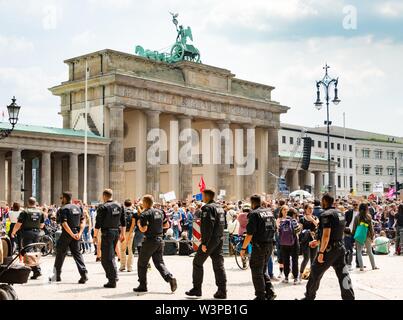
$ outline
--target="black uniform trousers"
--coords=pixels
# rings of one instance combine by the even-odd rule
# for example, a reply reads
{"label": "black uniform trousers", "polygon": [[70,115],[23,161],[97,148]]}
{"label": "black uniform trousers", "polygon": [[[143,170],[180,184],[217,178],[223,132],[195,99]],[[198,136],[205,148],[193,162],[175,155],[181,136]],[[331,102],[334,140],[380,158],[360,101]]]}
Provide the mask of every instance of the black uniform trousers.
{"label": "black uniform trousers", "polygon": [[219,290],[226,291],[226,275],[224,267],[223,246],[223,238],[214,238],[216,239],[211,239],[206,253],[201,250],[201,244],[197,251],[193,261],[193,288],[201,292],[204,272],[203,267],[204,262],[210,257],[212,261],[216,284]]}
{"label": "black uniform trousers", "polygon": [[267,270],[268,261],[272,253],[273,249],[273,242],[269,243],[264,243],[260,244],[254,243],[252,245],[252,251],[249,263],[251,270],[252,275],[252,279],[255,290],[255,294],[257,298],[262,299],[266,298],[266,297],[270,298],[274,296],[273,286],[268,275]]}
{"label": "black uniform trousers", "polygon": [[151,257],[156,268],[160,273],[163,279],[167,282],[174,278],[165,265],[163,258],[164,242],[161,237],[150,237],[145,239],[143,243],[142,242],[142,247],[139,253],[138,264],[138,275],[139,279],[140,287],[147,288],[147,274],[148,264]]}
{"label": "black uniform trousers", "polygon": [[[55,268],[56,274],[60,276],[62,268],[67,253],[68,247],[72,255],[77,266],[78,270],[81,276],[87,273],[87,271],[83,257],[80,251],[80,240],[75,240],[63,229],[57,244],[56,257],[54,266]],[[79,232],[79,228],[72,228],[72,231],[75,233]]]}
{"label": "black uniform trousers", "polygon": [[115,250],[117,243],[119,239],[119,229],[102,229],[101,246],[101,263],[106,273],[107,278],[111,283],[116,282],[117,278],[117,268],[115,258]]}
{"label": "black uniform trousers", "polygon": [[321,279],[325,272],[331,267],[333,267],[336,273],[338,279],[341,292],[341,296],[343,300],[354,300],[355,298],[354,292],[352,287],[351,280],[349,275],[348,268],[345,262],[345,246],[340,242],[338,243],[332,244],[329,251],[325,251],[324,256],[324,263],[319,263],[316,256],[316,258],[312,265],[308,282],[306,287],[306,291],[305,295],[307,300],[314,300],[316,296],[316,293],[319,287]]}
{"label": "black uniform trousers", "polygon": [[[33,229],[29,230],[23,230],[22,235],[22,246],[24,247],[30,244],[39,242],[40,234],[40,230],[38,229]],[[32,271],[33,271],[34,275],[36,275],[40,274],[41,270],[40,266],[39,265],[37,266],[31,267]],[[29,248],[31,249],[27,250],[29,253],[37,249],[34,248]]]}

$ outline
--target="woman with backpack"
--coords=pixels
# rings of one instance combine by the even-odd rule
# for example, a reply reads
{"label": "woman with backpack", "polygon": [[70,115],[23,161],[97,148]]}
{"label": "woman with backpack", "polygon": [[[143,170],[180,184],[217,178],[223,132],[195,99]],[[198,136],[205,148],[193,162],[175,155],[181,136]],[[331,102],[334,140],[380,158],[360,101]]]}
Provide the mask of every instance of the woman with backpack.
{"label": "woman with backpack", "polygon": [[361,203],[359,207],[359,215],[355,217],[353,224],[353,233],[356,246],[357,259],[360,269],[360,271],[364,271],[364,268],[362,256],[362,251],[365,246],[367,254],[369,256],[370,262],[373,270],[379,269],[376,265],[374,256],[372,250],[372,242],[375,235],[372,223],[372,218],[369,212],[369,207],[367,203]]}
{"label": "woman with backpack", "polygon": [[297,214],[296,209],[290,208],[286,216],[281,218],[279,224],[279,239],[282,262],[284,265],[284,273],[285,277],[282,283],[288,283],[289,281],[288,276],[290,272],[290,258],[292,261],[292,272],[294,279],[294,285],[299,284],[298,273],[298,261],[299,251],[298,234],[300,230],[300,227],[296,219],[293,218],[293,215]]}
{"label": "woman with backpack", "polygon": [[[283,258],[281,252],[280,240],[279,235],[279,231],[277,231],[275,237],[277,256],[277,261],[278,259],[280,273],[277,279],[281,279],[284,269]],[[279,208],[278,217],[276,221],[277,226],[277,230],[279,230],[280,224],[283,219],[287,217],[287,214],[289,210],[288,206],[284,204]]]}
{"label": "woman with backpack", "polygon": [[314,208],[313,204],[309,203],[304,205],[304,216],[300,219],[300,223],[302,227],[302,231],[300,237],[301,252],[302,250],[303,260],[300,267],[300,280],[302,280],[302,276],[309,261],[311,266],[317,254],[318,247],[312,248],[309,246],[309,242],[313,240],[315,232],[319,223],[319,219],[313,214]]}

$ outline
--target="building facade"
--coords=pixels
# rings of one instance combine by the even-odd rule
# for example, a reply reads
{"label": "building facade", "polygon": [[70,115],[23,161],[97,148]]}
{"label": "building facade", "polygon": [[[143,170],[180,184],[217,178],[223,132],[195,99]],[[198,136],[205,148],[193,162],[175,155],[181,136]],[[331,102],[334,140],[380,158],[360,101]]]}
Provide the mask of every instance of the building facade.
{"label": "building facade", "polygon": [[[373,193],[375,185],[382,184],[385,192],[391,187],[395,186],[395,157],[397,160],[397,182],[403,182],[403,139],[399,137],[395,137],[369,132],[335,126],[330,127],[330,142],[331,160],[335,162],[335,174],[334,178],[336,191],[336,196],[345,196],[352,193],[358,195],[368,195]],[[301,126],[286,124],[282,124],[279,133],[279,144],[280,156],[282,152],[289,153],[297,149],[297,155],[300,159],[302,155],[303,142],[300,141],[303,130],[305,130],[303,135],[313,138],[312,153],[312,157],[319,157],[326,161],[328,148],[326,127],[312,128],[305,128]],[[323,190],[325,190],[329,180],[326,169],[322,176]],[[304,187],[298,180],[299,184],[294,184],[294,187]]]}
{"label": "building facade", "polygon": [[[109,186],[114,190],[116,200],[138,197],[148,192],[158,199],[162,193],[174,191],[178,199],[186,199],[199,192],[198,183],[202,175],[207,185],[225,195],[225,199],[243,199],[254,193],[274,193],[277,181],[268,172],[279,174],[278,135],[281,114],[289,109],[270,99],[273,87],[238,79],[228,70],[186,61],[170,64],[150,60],[130,54],[109,50],[104,50],[64,61],[69,65],[69,77],[67,81],[49,90],[61,98],[61,113],[64,129],[83,129],[85,100],[85,67],[87,62],[89,69],[88,93],[89,109],[88,125],[92,132],[110,140],[108,165],[109,171]],[[218,131],[220,163],[212,161],[213,147],[205,147],[215,135],[203,135],[204,130]],[[236,160],[237,153],[249,158],[253,156],[253,170],[248,174],[238,174],[244,166]],[[178,162],[175,155],[181,155],[183,148],[189,146],[184,156],[187,160]],[[150,150],[155,150],[154,154],[150,156]],[[229,153],[229,161],[224,161]],[[248,129],[254,133],[249,136]]]}

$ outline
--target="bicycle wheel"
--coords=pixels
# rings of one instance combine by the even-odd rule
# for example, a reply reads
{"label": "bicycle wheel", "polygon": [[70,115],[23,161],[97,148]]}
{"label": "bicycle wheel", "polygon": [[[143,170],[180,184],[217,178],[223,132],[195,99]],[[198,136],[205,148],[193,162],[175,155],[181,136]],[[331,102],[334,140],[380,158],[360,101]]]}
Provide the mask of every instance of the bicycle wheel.
{"label": "bicycle wheel", "polygon": [[249,254],[246,250],[245,255],[243,258],[240,255],[242,243],[240,243],[235,249],[235,257],[236,263],[241,270],[245,270],[248,269],[249,265]]}
{"label": "bicycle wheel", "polygon": [[41,255],[44,257],[52,253],[54,245],[53,243],[53,239],[49,236],[47,235],[45,235],[41,237],[40,242],[42,242],[46,244],[41,250]]}

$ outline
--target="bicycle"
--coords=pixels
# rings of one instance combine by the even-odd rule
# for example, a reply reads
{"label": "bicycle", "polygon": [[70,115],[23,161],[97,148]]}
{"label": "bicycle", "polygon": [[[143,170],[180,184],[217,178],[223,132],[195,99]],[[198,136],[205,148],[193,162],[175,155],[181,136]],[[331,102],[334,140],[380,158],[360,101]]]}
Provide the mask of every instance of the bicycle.
{"label": "bicycle", "polygon": [[244,236],[234,235],[230,235],[230,240],[229,242],[235,256],[235,260],[238,267],[242,270],[247,270],[249,266],[249,259],[252,249],[252,248],[251,244],[249,244],[245,253],[244,257],[241,257],[240,255],[243,243],[245,237]]}
{"label": "bicycle", "polygon": [[55,242],[55,238],[54,234],[58,230],[54,228],[46,225],[43,231],[41,231],[39,242],[46,244],[42,247],[41,251],[41,255],[44,257],[47,256],[52,253],[53,253],[56,243]]}

